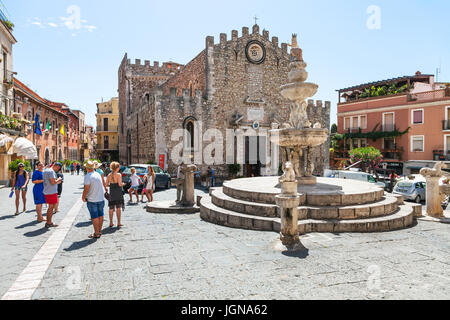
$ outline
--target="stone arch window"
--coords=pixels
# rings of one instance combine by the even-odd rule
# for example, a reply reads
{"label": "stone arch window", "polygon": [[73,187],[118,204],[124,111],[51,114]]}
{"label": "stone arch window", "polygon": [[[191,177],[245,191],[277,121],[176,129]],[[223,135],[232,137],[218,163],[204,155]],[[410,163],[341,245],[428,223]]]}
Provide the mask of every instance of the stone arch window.
{"label": "stone arch window", "polygon": [[198,138],[197,129],[198,131],[197,123],[196,125],[197,120],[193,117],[189,117],[184,120],[183,126],[184,132],[184,148],[186,152],[187,153],[191,153],[192,155],[195,150],[196,144],[194,140]]}
{"label": "stone arch window", "polygon": [[150,95],[151,94],[147,93],[145,95],[145,100],[148,105],[150,102]]}
{"label": "stone arch window", "polygon": [[191,80],[189,83],[190,96],[193,97],[194,97],[194,86]]}

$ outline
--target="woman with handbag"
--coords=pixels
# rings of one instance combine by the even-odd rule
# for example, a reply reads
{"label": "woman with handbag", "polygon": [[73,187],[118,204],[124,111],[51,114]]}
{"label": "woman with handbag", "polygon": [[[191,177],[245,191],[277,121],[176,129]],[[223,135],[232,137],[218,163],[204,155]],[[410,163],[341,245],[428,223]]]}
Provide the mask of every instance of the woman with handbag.
{"label": "woman with handbag", "polygon": [[116,212],[118,223],[118,228],[122,227],[121,220],[121,212],[125,205],[123,193],[122,188],[124,185],[121,174],[119,172],[120,168],[120,164],[116,162],[112,162],[110,166],[111,172],[107,177],[106,185],[110,188],[110,192],[105,194],[105,196],[108,201],[110,222],[110,228],[114,227],[113,219],[114,215],[114,209]]}

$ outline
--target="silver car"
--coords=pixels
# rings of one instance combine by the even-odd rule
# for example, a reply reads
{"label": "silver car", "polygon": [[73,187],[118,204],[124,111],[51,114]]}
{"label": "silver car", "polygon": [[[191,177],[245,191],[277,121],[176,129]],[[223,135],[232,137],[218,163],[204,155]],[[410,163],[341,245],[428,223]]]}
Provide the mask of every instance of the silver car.
{"label": "silver car", "polygon": [[394,194],[398,194],[403,196],[405,200],[409,200],[414,201],[417,203],[421,203],[421,202],[426,200],[426,183],[423,181],[400,181],[395,185],[393,192]]}

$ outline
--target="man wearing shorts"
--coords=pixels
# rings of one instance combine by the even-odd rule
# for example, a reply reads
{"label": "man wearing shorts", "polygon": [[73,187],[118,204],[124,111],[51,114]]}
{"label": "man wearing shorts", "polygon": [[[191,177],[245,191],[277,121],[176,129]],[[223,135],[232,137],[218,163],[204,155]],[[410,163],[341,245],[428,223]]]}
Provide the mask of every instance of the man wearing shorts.
{"label": "man wearing shorts", "polygon": [[100,165],[95,161],[88,161],[85,166],[87,171],[87,173],[84,179],[84,189],[82,197],[82,200],[87,203],[87,205],[92,221],[94,229],[94,233],[88,237],[92,239],[97,239],[101,237],[104,216],[105,196],[104,198],[105,190],[103,184],[103,180],[99,173],[95,171]]}
{"label": "man wearing shorts", "polygon": [[46,203],[48,204],[47,217],[46,215],[47,222],[45,226],[47,228],[53,228],[59,226],[52,223],[52,218],[53,212],[55,207],[58,202],[58,185],[62,182],[61,178],[57,178],[56,172],[60,170],[63,165],[57,161],[52,167],[47,169],[43,172],[44,190],[43,192],[45,197]]}

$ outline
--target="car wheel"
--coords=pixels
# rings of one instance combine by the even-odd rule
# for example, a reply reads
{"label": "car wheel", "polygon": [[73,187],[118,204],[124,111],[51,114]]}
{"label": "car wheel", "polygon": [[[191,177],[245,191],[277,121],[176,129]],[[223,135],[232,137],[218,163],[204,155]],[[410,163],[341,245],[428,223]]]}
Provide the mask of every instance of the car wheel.
{"label": "car wheel", "polygon": [[419,194],[415,199],[415,202],[419,204],[420,204],[422,200]]}

